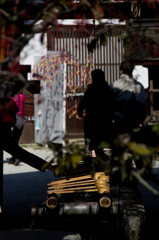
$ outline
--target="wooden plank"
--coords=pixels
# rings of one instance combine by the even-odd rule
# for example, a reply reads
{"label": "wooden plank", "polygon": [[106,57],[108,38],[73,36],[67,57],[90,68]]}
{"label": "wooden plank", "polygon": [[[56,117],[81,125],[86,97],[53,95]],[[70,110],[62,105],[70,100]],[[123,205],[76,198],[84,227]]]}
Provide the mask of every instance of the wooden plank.
{"label": "wooden plank", "polygon": [[89,186],[94,184],[95,187],[95,181],[87,183],[80,182],[82,183],[77,182],[70,184],[66,184],[68,183],[61,185],[63,184],[56,185],[49,187],[48,188],[48,189],[61,188],[65,188],[77,186],[82,186],[86,185]]}
{"label": "wooden plank", "polygon": [[[76,191],[71,190],[69,191],[60,191],[50,190],[52,191],[47,191],[48,194],[57,193],[61,194],[68,193],[73,193],[78,192]],[[95,189],[91,189],[85,190],[86,189],[82,190],[78,190],[79,193],[80,192],[96,192],[99,190]]]}
{"label": "wooden plank", "polygon": [[159,89],[149,89],[148,91],[151,93],[152,92],[159,92]]}
{"label": "wooden plank", "polygon": [[83,188],[77,189],[76,187],[76,190],[71,189],[69,190],[50,190],[46,192],[49,194],[55,193],[57,194],[70,193],[85,192],[97,192],[101,193],[106,192],[110,193],[110,188],[108,187],[102,187],[98,189],[97,188],[89,189],[81,189]]}
{"label": "wooden plank", "polygon": [[91,186],[79,187],[73,188],[75,187],[71,187],[66,189],[60,188],[56,189],[56,191],[61,191],[62,189],[65,190],[69,190],[67,191],[72,190],[77,190],[88,189],[92,189],[96,188],[95,185]]}
{"label": "wooden plank", "polygon": [[47,184],[50,185],[54,186],[61,185],[69,185],[73,184],[77,183],[75,184],[82,183],[86,183],[95,182],[95,180],[94,179],[86,180],[83,181],[83,178],[82,180],[74,182],[68,182],[60,183],[60,181],[57,181],[54,185],[54,181],[53,184],[49,183]]}
{"label": "wooden plank", "polygon": [[92,176],[90,175],[84,175],[86,176],[77,177],[70,179],[66,180],[68,179],[60,180],[58,181],[49,183],[48,185],[56,184],[60,181],[60,183],[69,182],[77,181],[78,180],[87,179],[91,178],[92,180]]}
{"label": "wooden plank", "polygon": [[[61,184],[60,181],[58,181],[56,182],[55,186],[60,185],[69,185],[73,184],[77,183],[75,184],[82,183],[86,183],[95,182],[95,180],[93,179],[89,180],[82,181],[84,180],[78,181],[74,182],[76,183],[72,182],[65,182]],[[48,185],[52,185],[51,184],[50,182]],[[52,184],[53,187],[54,185],[55,184]]]}

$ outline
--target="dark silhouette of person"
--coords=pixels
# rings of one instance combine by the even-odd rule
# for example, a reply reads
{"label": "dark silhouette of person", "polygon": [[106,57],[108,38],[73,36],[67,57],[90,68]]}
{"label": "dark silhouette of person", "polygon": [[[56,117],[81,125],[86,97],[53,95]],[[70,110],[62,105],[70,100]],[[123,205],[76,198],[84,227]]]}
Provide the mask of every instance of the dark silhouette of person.
{"label": "dark silhouette of person", "polygon": [[[22,148],[16,143],[15,139],[11,137],[10,131],[11,127],[14,127],[16,120],[16,114],[19,110],[14,100],[9,98],[0,98],[0,133],[1,131],[0,140],[0,147],[7,152],[16,158],[27,164],[40,171],[45,171],[44,165],[47,165],[47,162],[41,158],[27,151]],[[51,165],[45,167],[47,169],[53,172],[55,171],[55,167]]]}
{"label": "dark silhouette of person", "polygon": [[134,68],[134,66],[131,62],[127,61],[123,61],[120,66],[120,75],[121,73],[120,79],[119,79],[111,84],[111,88],[113,92],[115,104],[115,110],[114,119],[115,127],[119,133],[130,132],[131,132],[133,128],[137,128],[141,124],[142,124],[146,117],[146,96],[145,91],[143,85],[132,77],[132,73]]}
{"label": "dark silhouette of person", "polygon": [[[16,115],[16,118],[19,118],[23,120],[21,126],[17,125],[17,120],[14,126],[11,130],[11,138],[13,138],[18,145],[19,143],[19,141],[23,131],[25,121],[24,114],[24,107],[25,95],[23,94],[18,94],[20,95],[15,95],[15,97],[12,97],[10,98],[14,100],[16,104],[19,109],[19,110]],[[8,163],[10,164],[14,164],[16,167],[20,162],[20,160],[16,158],[13,156],[12,156]]]}
{"label": "dark silhouette of person", "polygon": [[[139,132],[139,137],[138,135],[138,131],[133,133],[133,129],[141,127],[146,117],[146,96],[144,88],[142,84],[133,78],[132,73],[134,69],[134,65],[129,61],[123,61],[120,66],[120,78],[116,81],[111,84],[111,88],[113,92],[115,105],[114,118],[114,138],[122,134],[128,133],[131,138],[131,141],[136,141],[141,135],[141,129]],[[112,155],[116,156],[121,154],[122,150],[120,146],[114,144],[113,148]],[[119,185],[119,178],[121,181],[121,172],[117,171],[111,179],[112,182],[116,180]],[[142,162],[138,160],[135,162],[138,169],[142,169]],[[129,178],[124,181],[129,183]],[[136,185],[136,180],[135,183]]]}
{"label": "dark silhouette of person", "polygon": [[[82,100],[79,104],[78,109],[77,109],[79,117],[83,117],[84,110],[85,112],[84,123],[85,145],[89,144],[89,151],[95,150],[96,154],[102,154],[102,152],[99,153],[100,149],[98,149],[100,142],[106,142],[110,141],[111,133],[111,128],[113,116],[113,99],[112,92],[110,88],[105,80],[105,76],[104,72],[100,69],[96,69],[91,72],[92,82],[87,88]],[[103,151],[103,149],[100,150]]]}

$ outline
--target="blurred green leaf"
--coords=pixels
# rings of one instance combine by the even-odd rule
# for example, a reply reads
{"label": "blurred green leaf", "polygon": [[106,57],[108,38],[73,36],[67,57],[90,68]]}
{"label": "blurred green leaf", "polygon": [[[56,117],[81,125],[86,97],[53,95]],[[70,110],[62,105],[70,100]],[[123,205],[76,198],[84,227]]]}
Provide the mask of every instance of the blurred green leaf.
{"label": "blurred green leaf", "polygon": [[132,151],[137,154],[144,156],[148,155],[153,154],[155,149],[153,148],[149,148],[145,145],[138,144],[135,142],[128,142],[127,145],[130,149]]}
{"label": "blurred green leaf", "polygon": [[16,22],[18,18],[15,14],[13,17],[13,21]]}
{"label": "blurred green leaf", "polygon": [[131,41],[130,37],[126,37],[125,39],[124,37],[124,46],[127,47],[128,47]]}
{"label": "blurred green leaf", "polygon": [[47,162],[46,163],[42,165],[41,170],[43,173],[49,165],[51,163]]}
{"label": "blurred green leaf", "polygon": [[71,158],[71,160],[73,168],[77,168],[75,167],[77,166],[78,162],[82,160],[82,156],[80,155],[72,155]]}
{"label": "blurred green leaf", "polygon": [[6,1],[7,0],[0,0],[0,4],[4,4]]}
{"label": "blurred green leaf", "polygon": [[126,33],[122,33],[118,35],[118,38],[121,38],[126,37]]}
{"label": "blurred green leaf", "polygon": [[103,43],[106,44],[107,44],[108,40],[108,37],[106,33],[102,33],[99,37],[100,37],[100,41],[102,45]]}
{"label": "blurred green leaf", "polygon": [[72,163],[71,159],[72,155],[70,154],[66,154],[64,163],[67,169],[71,168]]}
{"label": "blurred green leaf", "polygon": [[110,148],[110,146],[111,148],[110,143],[103,141],[102,140],[98,146],[98,148],[102,148],[102,149],[106,148]]}
{"label": "blurred green leaf", "polygon": [[104,172],[106,175],[109,174],[111,169],[110,168],[106,168],[104,171]]}
{"label": "blurred green leaf", "polygon": [[121,169],[121,179],[122,183],[127,177],[128,179],[128,174],[126,166],[126,165],[125,161],[121,166],[120,171]]}
{"label": "blurred green leaf", "polygon": [[86,138],[85,140],[86,142],[90,142],[92,141],[88,138]]}
{"label": "blurred green leaf", "polygon": [[62,151],[63,147],[62,144],[52,143],[54,142],[48,141],[47,142],[47,143],[49,147],[50,148],[55,151],[59,151],[57,152]]}
{"label": "blurred green leaf", "polygon": [[64,166],[60,166],[58,165],[55,170],[55,175],[58,175],[64,172]]}
{"label": "blurred green leaf", "polygon": [[157,125],[153,125],[151,129],[152,129],[152,131],[157,133],[158,135],[159,133],[159,124],[155,124]]}

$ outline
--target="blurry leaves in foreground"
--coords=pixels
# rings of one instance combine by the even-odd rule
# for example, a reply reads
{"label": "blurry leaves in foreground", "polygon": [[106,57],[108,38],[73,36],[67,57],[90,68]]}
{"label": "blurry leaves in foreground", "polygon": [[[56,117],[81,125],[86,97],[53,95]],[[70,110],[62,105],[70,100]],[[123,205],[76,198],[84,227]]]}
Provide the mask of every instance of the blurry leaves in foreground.
{"label": "blurry leaves in foreground", "polygon": [[[70,144],[66,143],[64,147],[62,144],[58,144],[50,142],[46,142],[48,143],[48,145],[53,152],[53,159],[48,163],[50,164],[54,163],[57,164],[56,170],[55,171],[55,175],[59,175],[70,169],[76,169],[78,163],[84,159],[85,155],[85,146],[80,144]],[[68,142],[67,137],[64,137],[64,141],[65,139],[67,143]]]}
{"label": "blurry leaves in foreground", "polygon": [[[127,182],[131,183],[134,177],[149,189],[153,192],[158,195],[159,193],[155,190],[144,180],[151,174],[153,167],[153,161],[158,153],[159,145],[159,125],[154,125],[137,129],[132,133],[121,134],[110,142],[101,142],[98,147],[104,149],[104,158],[92,158],[91,152],[87,153],[86,148],[83,142],[77,141],[70,143],[68,142],[68,138],[64,136],[64,140],[67,140],[64,146],[61,144],[57,144],[50,142],[48,142],[49,147],[52,149],[54,158],[47,164],[57,164],[55,175],[60,175],[64,173],[68,170],[72,170],[76,169],[78,164],[82,161],[85,163],[87,171],[93,176],[96,171],[103,171],[107,174],[110,173],[112,178],[117,173],[119,173],[121,182],[127,181]],[[44,170],[48,165],[44,166]]]}

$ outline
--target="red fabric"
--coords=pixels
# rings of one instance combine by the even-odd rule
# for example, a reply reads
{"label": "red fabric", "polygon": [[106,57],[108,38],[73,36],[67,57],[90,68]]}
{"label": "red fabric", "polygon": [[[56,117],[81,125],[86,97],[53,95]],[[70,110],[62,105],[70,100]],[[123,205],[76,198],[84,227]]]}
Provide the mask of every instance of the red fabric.
{"label": "red fabric", "polygon": [[18,110],[17,105],[14,103],[16,102],[7,98],[5,99],[6,98],[2,99],[1,98],[0,109],[0,117],[2,122],[5,123],[14,123],[16,119],[15,116]]}
{"label": "red fabric", "polygon": [[22,117],[24,117],[24,111],[25,99],[25,95],[23,94],[18,94],[20,95],[16,95],[13,97],[10,98],[14,100],[16,104],[19,109],[20,110],[16,113],[18,114]]}

